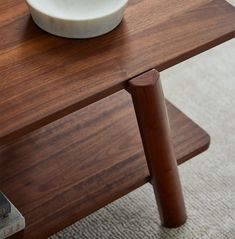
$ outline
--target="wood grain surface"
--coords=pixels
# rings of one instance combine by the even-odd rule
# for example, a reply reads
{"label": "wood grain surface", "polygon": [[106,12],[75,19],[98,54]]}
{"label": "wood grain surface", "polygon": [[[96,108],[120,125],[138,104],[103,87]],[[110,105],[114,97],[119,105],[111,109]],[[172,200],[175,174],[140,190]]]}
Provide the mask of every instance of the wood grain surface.
{"label": "wood grain surface", "polygon": [[178,170],[176,157],[173,146],[170,124],[161,82],[159,74],[156,70],[152,70],[129,81],[129,92],[131,93],[142,141],[146,159],[151,178],[151,182],[155,193],[155,196],[162,225],[169,228],[176,228],[182,226],[186,221],[187,217],[183,194]]}
{"label": "wood grain surface", "polygon": [[[149,174],[130,95],[125,90],[111,96],[27,135],[9,145],[4,145],[0,150],[0,188],[11,200],[24,215],[27,223],[24,238],[31,239],[45,238],[113,201],[149,181]],[[172,131],[173,142],[178,165],[207,149],[209,145],[209,136],[200,128],[172,105],[167,101],[168,109]]]}
{"label": "wood grain surface", "polygon": [[155,0],[130,0],[123,22],[118,28],[109,34],[98,38],[86,40],[72,40],[55,37],[44,32],[35,25],[29,15],[27,7],[23,0],[0,0],[0,131],[0,144],[6,143],[10,140],[23,135],[79,109],[125,87],[127,80],[155,67],[160,71],[234,37],[235,33],[235,9],[223,0],[173,0],[169,1]]}

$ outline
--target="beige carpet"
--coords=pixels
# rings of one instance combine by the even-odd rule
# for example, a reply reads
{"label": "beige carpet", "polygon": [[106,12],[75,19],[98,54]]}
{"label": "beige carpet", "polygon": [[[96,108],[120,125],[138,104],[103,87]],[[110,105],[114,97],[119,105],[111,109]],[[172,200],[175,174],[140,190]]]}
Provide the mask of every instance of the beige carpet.
{"label": "beige carpet", "polygon": [[[162,73],[162,77],[166,96],[193,119],[209,132],[212,138],[212,143],[209,151],[181,166],[180,170],[189,219],[186,224],[179,229],[168,230],[161,227],[151,185],[146,185],[84,219],[52,237],[50,239],[124,239],[143,239],[147,238],[162,239],[235,239],[235,39]],[[235,0],[231,1],[235,4]]]}

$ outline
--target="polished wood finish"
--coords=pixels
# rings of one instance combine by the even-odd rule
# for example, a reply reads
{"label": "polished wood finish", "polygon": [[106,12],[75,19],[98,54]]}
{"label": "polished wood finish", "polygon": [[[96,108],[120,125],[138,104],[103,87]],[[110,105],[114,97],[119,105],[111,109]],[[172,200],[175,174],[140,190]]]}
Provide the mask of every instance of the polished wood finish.
{"label": "polished wood finish", "polygon": [[[158,201],[163,224],[170,227],[180,225],[186,220],[175,158],[179,164],[206,150],[209,145],[209,136],[199,127],[168,102],[167,106],[172,130],[172,140],[175,156],[170,142],[169,127],[167,123],[163,95],[155,92],[160,89],[159,82],[148,85],[149,77],[143,82],[135,77],[154,68],[161,71],[234,37],[235,33],[235,9],[224,0],[174,0],[170,1],[152,0],[130,0],[124,20],[120,26],[111,33],[101,37],[87,40],[70,40],[52,36],[37,28],[30,17],[24,0],[0,0],[0,158],[0,187],[26,217],[27,227],[22,238],[44,238],[67,226],[149,181],[150,177],[146,162],[130,95],[123,91],[113,94],[129,87],[129,80],[141,131],[153,183]],[[160,127],[157,135],[148,128],[150,116],[157,121],[150,121],[151,125]],[[155,102],[144,109],[142,99]],[[138,96],[143,89],[148,91],[150,95]],[[167,196],[165,188],[173,200],[161,200]],[[160,168],[169,168],[169,174]],[[157,144],[151,139],[157,139]],[[143,84],[140,88],[139,81]],[[160,115],[166,118],[160,119]]]}
{"label": "polished wood finish", "polygon": [[[122,91],[113,95],[23,137],[8,145],[2,146],[0,153],[0,188],[11,200],[25,216],[27,225],[24,238],[32,239],[45,238],[111,202],[149,181],[149,173],[144,154],[133,105],[130,94],[125,91]],[[209,145],[209,136],[200,128],[171,104],[167,101],[167,105],[172,131],[172,137],[176,158],[179,164],[206,150]]]}
{"label": "polished wood finish", "polygon": [[187,217],[179,175],[173,145],[170,126],[163,92],[160,79],[159,74],[156,70],[152,70],[134,79],[129,82],[129,90],[132,96],[139,127],[147,161],[156,198],[162,223],[166,227],[178,227],[185,223]]}
{"label": "polished wood finish", "polygon": [[0,0],[0,125],[0,144],[4,144],[13,139],[27,133],[62,117],[125,87],[129,79],[155,67],[160,71],[206,50],[235,36],[235,9],[224,0],[173,0],[169,1],[155,0],[130,0],[128,8],[125,15],[125,19],[119,27],[111,33],[98,38],[86,40],[70,40],[52,36],[44,32],[34,25],[30,17],[24,0]]}

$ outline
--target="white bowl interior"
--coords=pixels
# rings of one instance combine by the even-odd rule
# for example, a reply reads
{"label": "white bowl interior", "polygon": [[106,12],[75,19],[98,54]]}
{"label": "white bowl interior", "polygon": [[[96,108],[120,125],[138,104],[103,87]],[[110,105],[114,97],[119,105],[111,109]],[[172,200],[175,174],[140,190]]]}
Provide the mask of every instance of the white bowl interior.
{"label": "white bowl interior", "polygon": [[100,17],[111,14],[111,13],[116,11],[126,4],[128,0],[27,0],[30,5],[34,8],[43,13],[50,16],[58,18],[76,20],[83,20],[92,19]]}

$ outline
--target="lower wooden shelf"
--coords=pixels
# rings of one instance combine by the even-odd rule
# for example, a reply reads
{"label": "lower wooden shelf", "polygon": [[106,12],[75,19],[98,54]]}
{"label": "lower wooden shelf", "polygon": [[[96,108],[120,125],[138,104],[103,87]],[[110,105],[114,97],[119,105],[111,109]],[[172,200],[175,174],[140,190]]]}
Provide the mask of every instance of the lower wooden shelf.
{"label": "lower wooden shelf", "polygon": [[[69,225],[144,184],[149,181],[149,173],[147,167],[131,99],[127,92],[122,91],[70,115],[7,145],[3,146],[0,150],[0,188],[25,216],[27,226],[23,238],[45,238]],[[167,101],[174,145],[178,164],[182,163],[207,149],[210,141],[208,134]]]}

